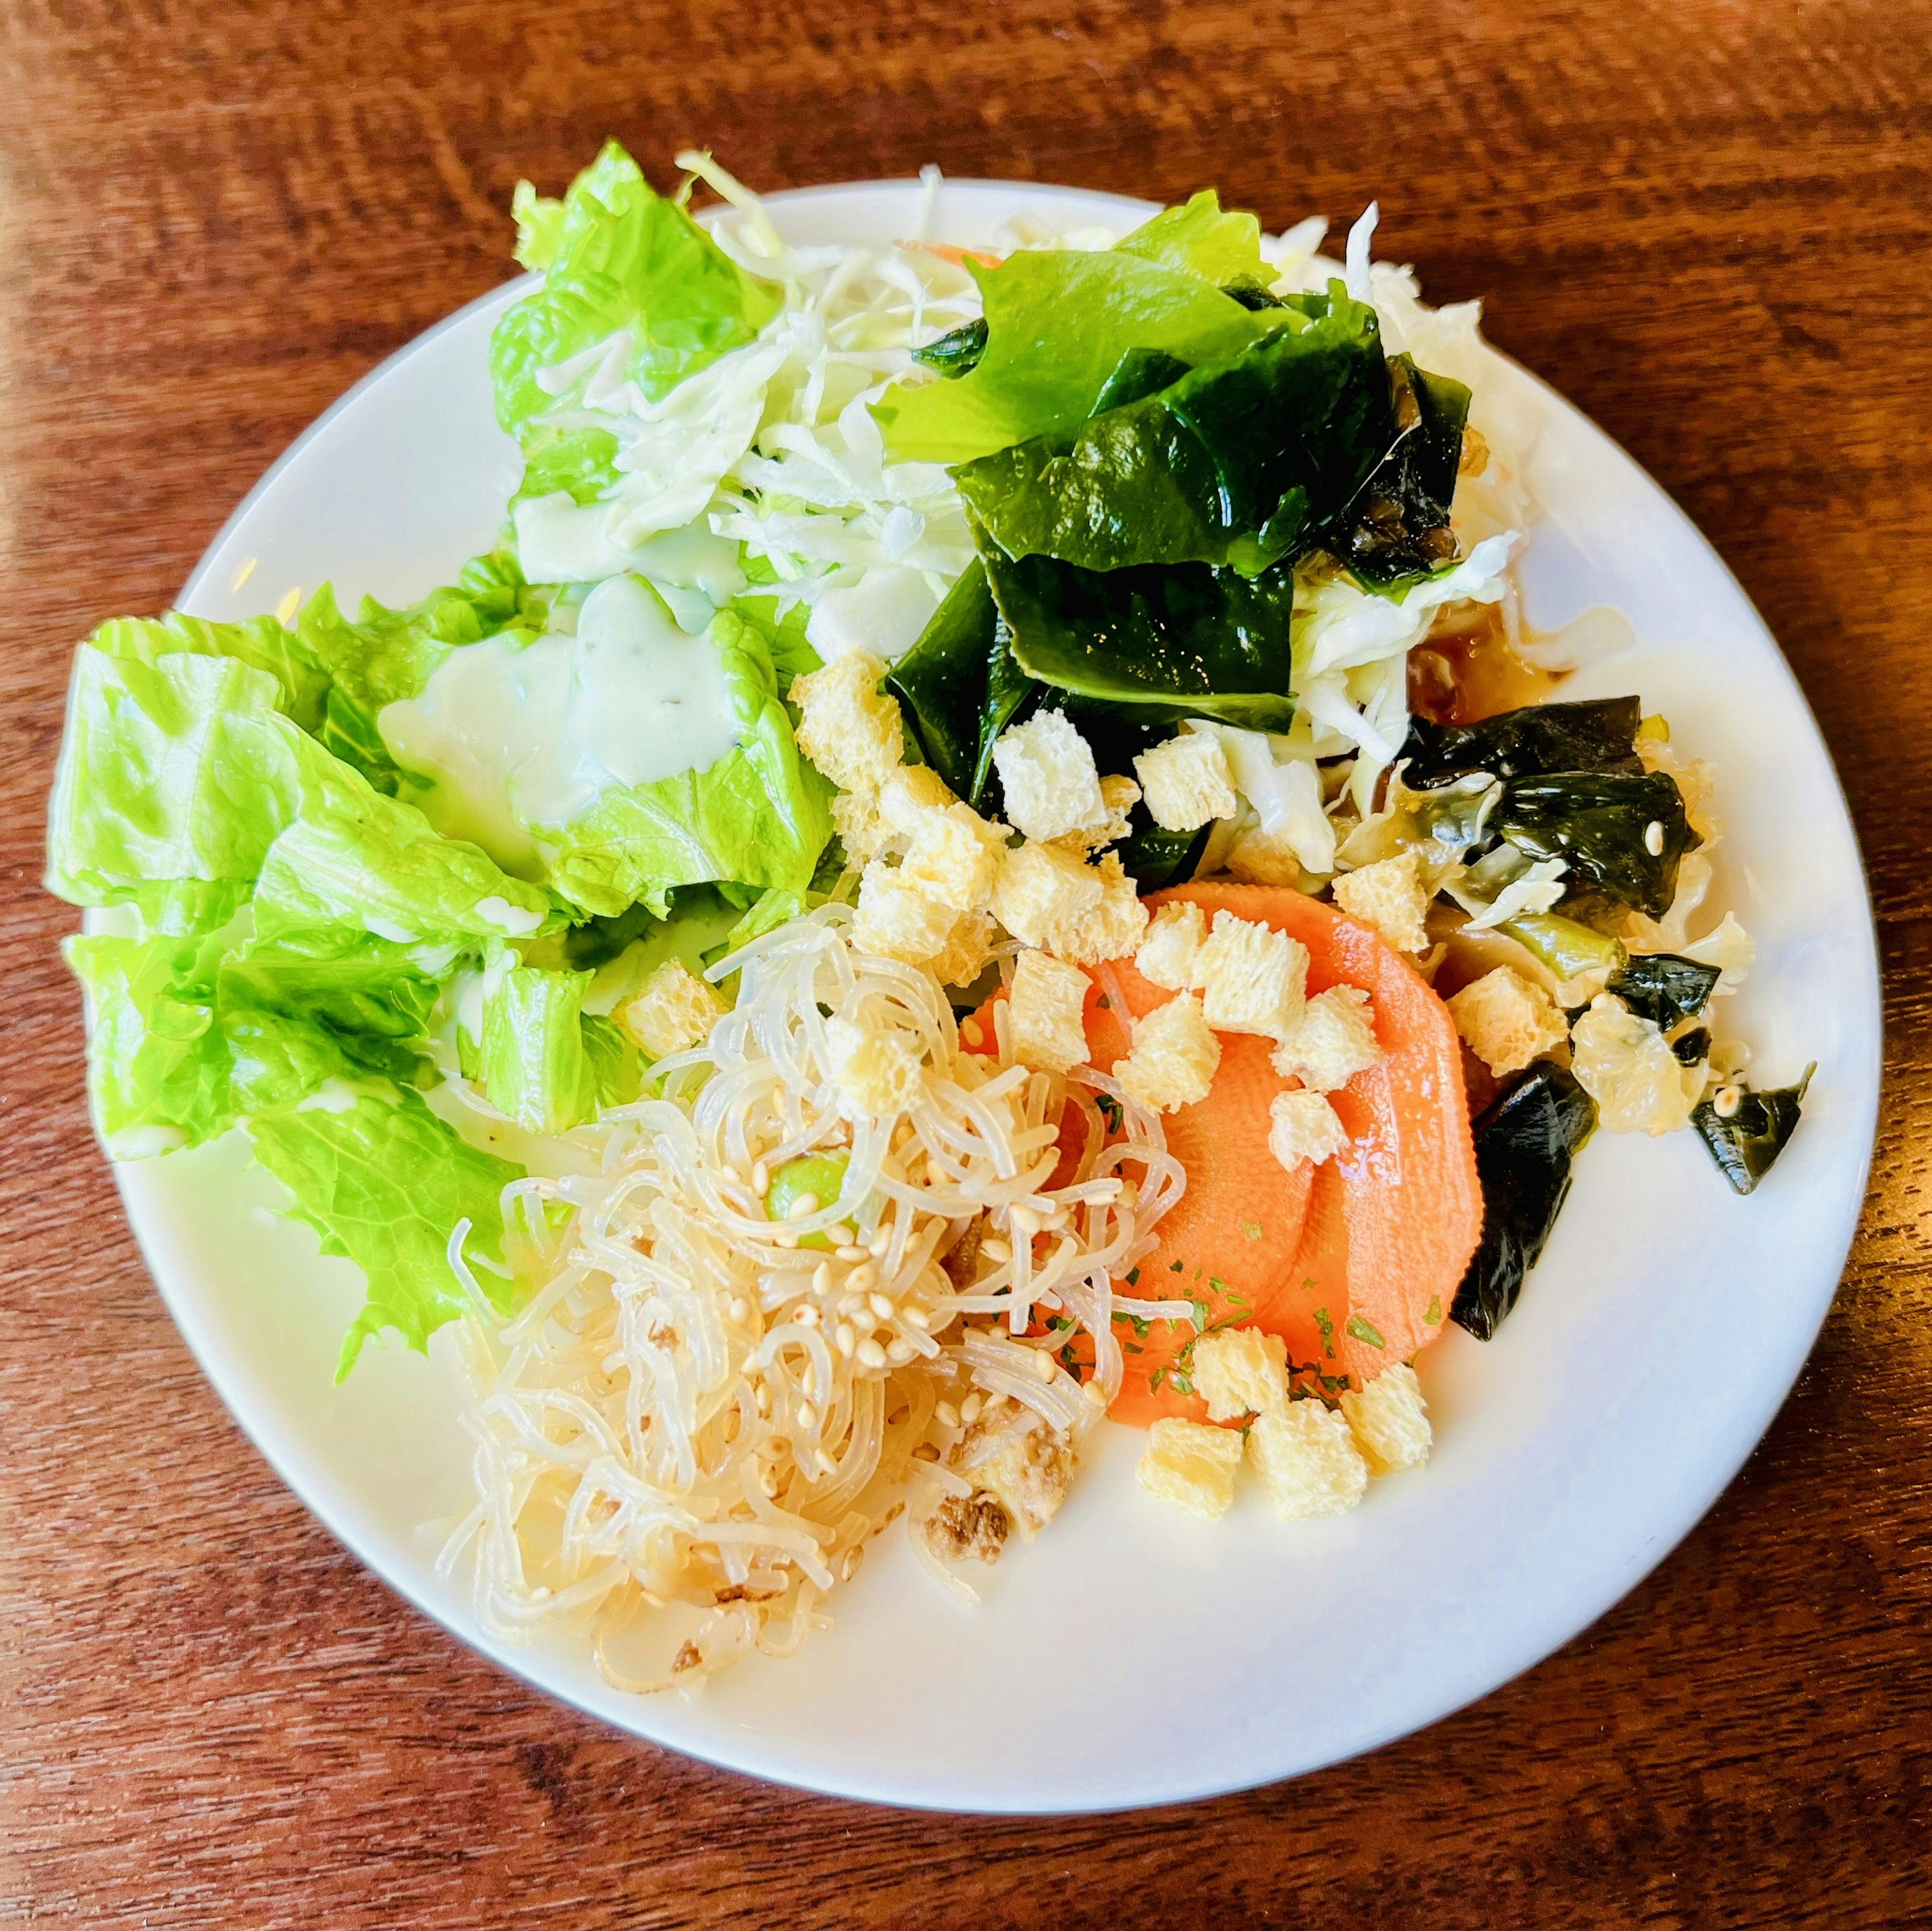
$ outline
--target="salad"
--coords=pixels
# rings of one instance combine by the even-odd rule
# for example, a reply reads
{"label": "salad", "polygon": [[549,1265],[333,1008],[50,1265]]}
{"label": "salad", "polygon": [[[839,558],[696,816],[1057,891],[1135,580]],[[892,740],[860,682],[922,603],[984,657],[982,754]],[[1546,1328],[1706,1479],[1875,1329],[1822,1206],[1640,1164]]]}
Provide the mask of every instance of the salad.
{"label": "salad", "polygon": [[1348,1508],[1432,1446],[1418,1357],[1452,1324],[1487,1341],[1525,1291],[1592,1132],[1691,1133],[1738,1192],[1756,1186],[1797,1126],[1804,1087],[1754,1087],[1725,1012],[1753,962],[1750,935],[1712,905],[1714,778],[1638,695],[1574,701],[1556,694],[1590,638],[1528,632],[1511,572],[1538,518],[1525,468],[1537,427],[1499,391],[1474,307],[1430,310],[1408,271],[1370,262],[1372,208],[1328,262],[1316,221],[1274,241],[1204,191],[1126,235],[1015,225],[968,251],[908,235],[866,247],[790,246],[755,196],[700,154],[665,199],[614,143],[556,201],[518,189],[518,259],[534,276],[492,338],[496,411],[524,461],[494,546],[413,607],[340,608],[331,591],[251,621],[116,619],[78,649],[50,823],[49,888],[100,915],[66,949],[88,1001],[91,1105],[114,1159],[160,1158],[238,1130],[299,1217],[367,1281],[338,1376],[374,1336],[454,1334],[475,1444],[476,1503],[445,1549],[498,1636],[581,1630],[611,1681],[652,1690],[799,1646],[891,1524],[948,1588],[1053,1522],[1096,1427],[1144,1427],[1144,1489],[1210,1519],[1250,1480],[1286,1521]]}

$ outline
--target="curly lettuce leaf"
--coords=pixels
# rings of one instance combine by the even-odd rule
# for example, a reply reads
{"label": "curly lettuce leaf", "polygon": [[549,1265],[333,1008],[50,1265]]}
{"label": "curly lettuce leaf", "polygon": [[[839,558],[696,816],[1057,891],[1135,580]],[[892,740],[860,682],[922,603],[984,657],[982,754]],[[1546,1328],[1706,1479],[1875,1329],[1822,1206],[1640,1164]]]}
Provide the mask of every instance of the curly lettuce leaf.
{"label": "curly lettuce leaf", "polygon": [[614,917],[640,900],[663,916],[673,887],[728,880],[756,889],[773,887],[803,892],[831,833],[828,786],[799,754],[766,646],[758,628],[733,612],[719,612],[710,629],[739,724],[737,745],[710,765],[644,784],[607,789],[588,810],[552,834],[558,845],[550,859],[550,883],[560,895],[585,913]]}
{"label": "curly lettuce leaf", "polygon": [[[503,1264],[501,1190],[524,1173],[523,1168],[469,1145],[413,1092],[404,1089],[394,1099],[366,1093],[248,1123],[249,1138],[256,1160],[289,1192],[295,1214],[318,1231],[323,1253],[347,1257],[362,1269],[367,1282],[367,1303],[345,1337],[336,1372],[338,1382],[347,1375],[368,1336],[388,1327],[421,1352],[434,1330],[467,1311],[467,1300],[447,1261],[449,1238],[460,1220],[471,1223],[464,1252],[482,1262]],[[481,1266],[476,1278],[500,1312],[511,1306],[511,1283]]]}
{"label": "curly lettuce leaf", "polygon": [[1135,255],[1177,271],[1192,274],[1218,286],[1264,286],[1274,274],[1260,256],[1260,223],[1252,214],[1222,210],[1216,190],[1209,188],[1194,194],[1186,203],[1166,208],[1118,243],[1116,252]]}
{"label": "curly lettuce leaf", "polygon": [[986,349],[968,373],[916,386],[894,385],[872,406],[892,460],[968,461],[1044,434],[1071,431],[1090,415],[1123,358],[1132,351],[1160,350],[1191,366],[1231,356],[1277,328],[1296,325],[1303,319],[1289,310],[1256,314],[1196,274],[1118,250],[1098,253],[1020,251],[994,268],[968,263],[982,292],[987,328]]}
{"label": "curly lettuce leaf", "polygon": [[613,140],[558,201],[544,200],[520,185],[514,204],[520,231],[518,259],[542,271],[544,285],[505,314],[492,336],[490,362],[501,426],[520,437],[559,401],[538,379],[543,372],[602,343],[621,349],[621,373],[652,401],[730,350],[752,341],[782,304],[778,289],[744,273],[677,205],[656,194],[626,150]]}

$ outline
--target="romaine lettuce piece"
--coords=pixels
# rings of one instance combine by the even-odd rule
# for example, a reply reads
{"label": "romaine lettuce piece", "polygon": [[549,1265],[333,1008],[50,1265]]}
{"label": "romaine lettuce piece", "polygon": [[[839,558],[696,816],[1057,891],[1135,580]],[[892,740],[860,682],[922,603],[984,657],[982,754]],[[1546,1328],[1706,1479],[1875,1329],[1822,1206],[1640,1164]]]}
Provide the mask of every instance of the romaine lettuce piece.
{"label": "romaine lettuce piece", "polygon": [[890,388],[873,408],[892,460],[967,461],[1043,434],[1072,430],[1089,416],[1123,357],[1132,349],[1160,349],[1192,366],[1232,355],[1277,328],[1304,325],[1305,319],[1288,310],[1256,315],[1197,274],[1117,250],[1099,253],[1020,251],[994,268],[968,264],[982,289],[988,331],[985,351],[970,372],[954,379]]}
{"label": "romaine lettuce piece", "polygon": [[[184,929],[210,929],[226,922],[256,877],[269,846],[298,814],[310,765],[327,757],[279,709],[286,692],[276,676],[237,658],[180,648],[155,655],[118,655],[86,644],[76,651],[65,731],[49,814],[47,889],[74,904],[93,907],[133,904]],[[117,641],[129,642],[136,627],[120,627]]]}
{"label": "romaine lettuce piece", "polygon": [[580,1009],[593,974],[524,966],[506,972],[484,1003],[481,1051],[482,1084],[490,1105],[532,1133],[560,1134],[594,1117],[599,1100],[599,1083],[584,1038]]}
{"label": "romaine lettuce piece", "polygon": [[[459,1220],[471,1222],[465,1253],[500,1268],[503,1262],[501,1189],[524,1169],[471,1146],[407,1088],[394,1098],[358,1093],[248,1123],[249,1137],[256,1160],[289,1191],[294,1213],[320,1234],[322,1252],[350,1258],[367,1278],[368,1301],[345,1338],[336,1372],[338,1382],[349,1373],[366,1338],[390,1327],[421,1352],[434,1330],[468,1310],[463,1290],[448,1263],[447,1246]],[[512,1282],[480,1264],[475,1278],[500,1312],[508,1312],[514,1297]]]}
{"label": "romaine lettuce piece", "polygon": [[92,1027],[88,1056],[89,1093],[97,1129],[109,1153],[116,1158],[141,1157],[198,1144],[226,1131],[236,1119],[231,1056],[217,1020],[215,975],[224,942],[218,937],[136,939],[88,934],[67,939],[62,950],[86,992]]}
{"label": "romaine lettuce piece", "polygon": [[277,706],[303,729],[314,732],[321,721],[330,676],[305,638],[267,615],[229,624],[214,622],[175,610],[158,619],[115,619],[102,625],[89,641],[90,646],[116,658],[152,664],[163,656],[180,652],[235,660],[274,677],[280,689]]}
{"label": "romaine lettuce piece", "polygon": [[588,810],[544,837],[556,844],[548,867],[554,889],[582,911],[614,917],[640,900],[663,916],[671,888],[717,880],[804,892],[831,832],[828,785],[799,754],[765,642],[756,628],[733,612],[719,612],[708,634],[718,656],[738,724],[738,745],[707,766],[643,784],[607,789]]}
{"label": "romaine lettuce piece", "polygon": [[[778,290],[745,274],[676,203],[657,196],[629,155],[614,140],[574,181],[561,202],[544,200],[520,186],[514,205],[520,229],[518,259],[544,273],[544,286],[513,307],[496,326],[490,354],[500,423],[520,438],[560,400],[540,379],[546,370],[604,344],[616,358],[614,379],[633,381],[646,400],[656,400],[693,373],[752,340],[782,306]],[[570,457],[573,495],[588,486],[596,466],[580,445]]]}
{"label": "romaine lettuce piece", "polygon": [[502,938],[530,937],[562,922],[544,892],[502,871],[478,846],[440,835],[419,809],[382,795],[356,770],[313,744],[300,813],[276,838],[262,859],[254,901],[257,928],[265,937],[320,927],[346,926],[404,945],[466,946]]}

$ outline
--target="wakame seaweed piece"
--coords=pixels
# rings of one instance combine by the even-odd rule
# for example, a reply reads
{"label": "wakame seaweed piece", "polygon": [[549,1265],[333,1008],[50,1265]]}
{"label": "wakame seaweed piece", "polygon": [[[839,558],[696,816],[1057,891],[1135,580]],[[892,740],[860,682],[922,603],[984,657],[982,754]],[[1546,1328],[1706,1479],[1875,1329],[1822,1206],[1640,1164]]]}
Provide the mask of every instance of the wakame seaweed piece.
{"label": "wakame seaweed piece", "polygon": [[[1755,1092],[1738,1084],[1719,1089],[1693,1109],[1692,1121],[1733,1191],[1742,1195],[1750,1193],[1775,1162],[1798,1125],[1803,1099],[1816,1069],[1815,1061],[1793,1087]],[[1719,1114],[1714,1101],[1724,1093],[1735,1092],[1738,1096],[1735,1110],[1726,1117]]]}
{"label": "wakame seaweed piece", "polygon": [[1286,731],[1295,712],[1288,688],[1293,578],[1285,569],[1251,579],[1232,569],[1191,565],[1093,571],[1041,556],[1012,560],[988,552],[983,560],[1018,671],[1045,684],[1108,706],[1134,706],[1148,724],[1202,715],[1261,730]]}
{"label": "wakame seaweed piece", "polygon": [[1415,715],[1401,751],[1404,782],[1412,789],[1433,787],[1473,772],[1487,772],[1506,780],[1560,771],[1640,774],[1645,768],[1634,748],[1641,713],[1641,700],[1634,697],[1539,704],[1498,714],[1470,725],[1441,725]]}
{"label": "wakame seaweed piece", "polygon": [[639,902],[614,916],[592,916],[580,925],[566,929],[561,935],[561,946],[566,965],[572,970],[594,970],[616,957],[658,920],[645,904]]}
{"label": "wakame seaweed piece", "polygon": [[1045,434],[958,466],[955,480],[988,538],[1010,559],[1046,555],[1095,571],[1159,564],[1232,565],[1250,574],[1308,553],[1345,514],[1401,436],[1394,385],[1372,309],[1340,296],[1318,320],[1299,316],[1239,353],[1194,367],[1158,393],[1095,414],[1076,429]]}
{"label": "wakame seaweed piece", "polygon": [[1190,364],[1178,357],[1158,349],[1130,348],[1124,352],[1103,386],[1094,407],[1096,415],[1138,402],[1168,387],[1189,373]]}
{"label": "wakame seaweed piece", "polygon": [[1400,438],[1352,505],[1346,536],[1331,547],[1350,571],[1365,583],[1381,588],[1425,577],[1454,556],[1456,545],[1449,522],[1471,393],[1459,382],[1424,371],[1406,353],[1390,358],[1388,364]]}
{"label": "wakame seaweed piece", "polygon": [[1678,865],[1684,853],[1700,841],[1689,828],[1681,793],[1667,772],[1624,774],[1575,771],[1554,772],[1510,782],[1489,822],[1490,828],[1532,859],[1562,859],[1568,867],[1565,883],[1572,891],[1580,886],[1658,919],[1666,914],[1674,895]]}
{"label": "wakame seaweed piece", "polygon": [[926,760],[961,798],[972,799],[982,748],[982,721],[986,709],[992,658],[998,646],[999,614],[982,565],[976,558],[963,571],[916,640],[893,665],[885,682],[900,700]]}
{"label": "wakame seaweed piece", "polygon": [[984,316],[974,318],[922,347],[912,352],[911,360],[948,378],[964,376],[976,366],[985,351],[988,337],[988,325]]}
{"label": "wakame seaweed piece", "polygon": [[1712,1042],[1712,1036],[1708,1028],[1700,1026],[1670,1042],[1672,1052],[1682,1065],[1694,1066],[1708,1058]]}
{"label": "wakame seaweed piece", "polygon": [[1704,1009],[1720,976],[1720,969],[1679,955],[1662,953],[1634,955],[1606,981],[1606,990],[1618,997],[1632,1012],[1667,1031],[1682,1021],[1694,1018]]}
{"label": "wakame seaweed piece", "polygon": [[1238,280],[1224,285],[1222,292],[1253,313],[1288,305],[1258,280]]}
{"label": "wakame seaweed piece", "polygon": [[1541,1255],[1570,1186],[1573,1159],[1597,1126],[1597,1105],[1568,1069],[1543,1061],[1492,1104],[1474,1124],[1474,1152],[1484,1204],[1483,1236],[1450,1306],[1450,1318],[1483,1341],[1490,1339],[1519,1299],[1525,1278]]}
{"label": "wakame seaweed piece", "polygon": [[1114,847],[1126,871],[1143,893],[1184,883],[1194,876],[1214,828],[1212,821],[1196,830],[1168,830],[1156,824],[1142,803],[1136,803],[1129,814],[1130,834]]}

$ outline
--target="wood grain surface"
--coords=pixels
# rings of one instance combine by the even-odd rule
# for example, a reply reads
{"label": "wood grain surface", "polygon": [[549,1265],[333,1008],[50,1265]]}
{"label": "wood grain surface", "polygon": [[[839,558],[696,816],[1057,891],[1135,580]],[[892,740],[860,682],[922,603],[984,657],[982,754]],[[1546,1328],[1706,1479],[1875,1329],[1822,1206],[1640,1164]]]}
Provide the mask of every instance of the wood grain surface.
{"label": "wood grain surface", "polygon": [[[1234,0],[874,0],[717,8],[680,0],[0,0],[0,837],[4,837],[4,1193],[0,1229],[0,1921],[164,1926],[1187,1926],[1237,1923],[1452,1927],[1932,1924],[1932,1313],[1925,1147],[1932,1117],[1932,446],[1931,12],[1864,0],[1396,0],[1376,9]],[[1286,1786],[1128,1819],[980,1821],[892,1813],[767,1789],[620,1738],[534,1696],[430,1626],[341,1551],[272,1475],[206,1387],[145,1276],[83,1114],[78,1001],[54,951],[75,915],[38,893],[42,822],[70,645],[104,616],[163,607],[242,492],[308,420],[382,356],[508,273],[506,202],[520,175],[556,192],[612,132],[665,178],[676,146],[701,142],[761,186],[910,173],[922,163],[1174,197],[1209,181],[1274,225],[1382,200],[1382,252],[1414,261],[1432,298],[1486,297],[1492,338],[1552,380],[1635,454],[1709,533],[1785,645],[1838,760],[1864,842],[1888,975],[1889,1086],[1870,1196],[1846,1282],[1810,1366],[1762,1447],[1707,1520],[1629,1599],[1562,1653],[1474,1708],[1368,1758]]]}

